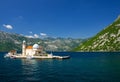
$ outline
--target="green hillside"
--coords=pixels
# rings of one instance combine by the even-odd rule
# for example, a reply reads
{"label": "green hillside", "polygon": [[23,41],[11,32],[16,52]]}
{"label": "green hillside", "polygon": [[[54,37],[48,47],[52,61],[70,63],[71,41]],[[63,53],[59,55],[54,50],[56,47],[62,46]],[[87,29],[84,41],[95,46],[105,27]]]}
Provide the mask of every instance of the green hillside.
{"label": "green hillside", "polygon": [[93,37],[89,39],[80,45],[78,46],[80,47],[75,48],[74,51],[120,51],[120,15],[115,21],[106,28],[104,29],[96,35]]}

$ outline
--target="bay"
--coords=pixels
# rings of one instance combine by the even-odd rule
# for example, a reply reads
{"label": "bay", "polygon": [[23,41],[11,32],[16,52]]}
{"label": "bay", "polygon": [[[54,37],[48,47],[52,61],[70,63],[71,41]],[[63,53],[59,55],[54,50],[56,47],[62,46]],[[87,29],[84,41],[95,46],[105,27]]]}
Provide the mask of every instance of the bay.
{"label": "bay", "polygon": [[59,59],[14,59],[4,58],[4,54],[5,56],[6,52],[1,52],[0,55],[0,82],[63,82],[61,81],[66,82],[120,82],[120,52],[53,52],[54,55],[70,55],[70,57],[72,58],[63,60]]}

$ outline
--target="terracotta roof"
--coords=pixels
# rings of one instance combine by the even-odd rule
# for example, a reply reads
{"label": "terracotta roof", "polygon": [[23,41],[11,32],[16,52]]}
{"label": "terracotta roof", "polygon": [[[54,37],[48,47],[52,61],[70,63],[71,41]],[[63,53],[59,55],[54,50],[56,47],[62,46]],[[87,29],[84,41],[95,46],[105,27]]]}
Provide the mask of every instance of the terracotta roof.
{"label": "terracotta roof", "polygon": [[26,50],[27,49],[32,49],[34,47],[32,46],[27,46]]}

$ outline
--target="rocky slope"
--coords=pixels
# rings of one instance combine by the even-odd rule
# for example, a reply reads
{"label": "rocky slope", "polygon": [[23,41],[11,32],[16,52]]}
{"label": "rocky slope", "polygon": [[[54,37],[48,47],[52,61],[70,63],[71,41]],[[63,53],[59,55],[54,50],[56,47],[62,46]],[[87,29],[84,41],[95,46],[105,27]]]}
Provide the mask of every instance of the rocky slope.
{"label": "rocky slope", "polygon": [[0,32],[0,51],[8,51],[12,49],[14,49],[20,51],[21,51],[21,47],[23,39],[24,40],[26,40],[27,44],[28,45],[32,45],[36,43],[42,46],[43,46],[46,51],[69,51],[79,45],[79,43],[80,43],[84,40],[80,39],[64,38],[52,38],[50,37],[42,39],[38,38],[28,38],[22,35],[17,34],[13,33],[8,33],[1,31]]}
{"label": "rocky slope", "polygon": [[120,15],[115,21],[106,28],[104,29],[96,35],[90,39],[81,44],[80,46],[74,49],[74,51],[120,51]]}

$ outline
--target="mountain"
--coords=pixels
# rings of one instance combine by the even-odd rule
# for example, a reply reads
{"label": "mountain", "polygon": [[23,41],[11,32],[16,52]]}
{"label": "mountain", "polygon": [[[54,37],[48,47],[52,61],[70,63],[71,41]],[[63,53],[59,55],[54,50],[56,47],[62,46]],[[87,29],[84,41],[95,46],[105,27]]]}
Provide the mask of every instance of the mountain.
{"label": "mountain", "polygon": [[93,37],[89,39],[81,44],[76,48],[75,47],[74,51],[120,51],[120,15],[115,21],[106,28],[104,29],[96,35]]}
{"label": "mountain", "polygon": [[30,39],[18,34],[14,33],[9,33],[2,31],[0,31],[0,51],[7,51],[15,49],[16,50],[21,51],[21,45],[23,40],[25,40],[29,43],[27,44],[31,44],[31,42],[39,41],[36,39],[31,39],[33,38]]}
{"label": "mountain", "polygon": [[9,33],[2,31],[0,31],[0,51],[9,51],[15,49],[13,50],[21,51],[22,43],[23,40],[26,40],[27,44],[28,45],[32,45],[36,43],[42,46],[43,46],[46,51],[69,51],[73,49],[74,48],[80,44],[78,43],[80,43],[84,40],[80,39],[66,38],[56,38],[48,37],[43,39],[37,38],[29,38],[19,34],[13,33]]}

